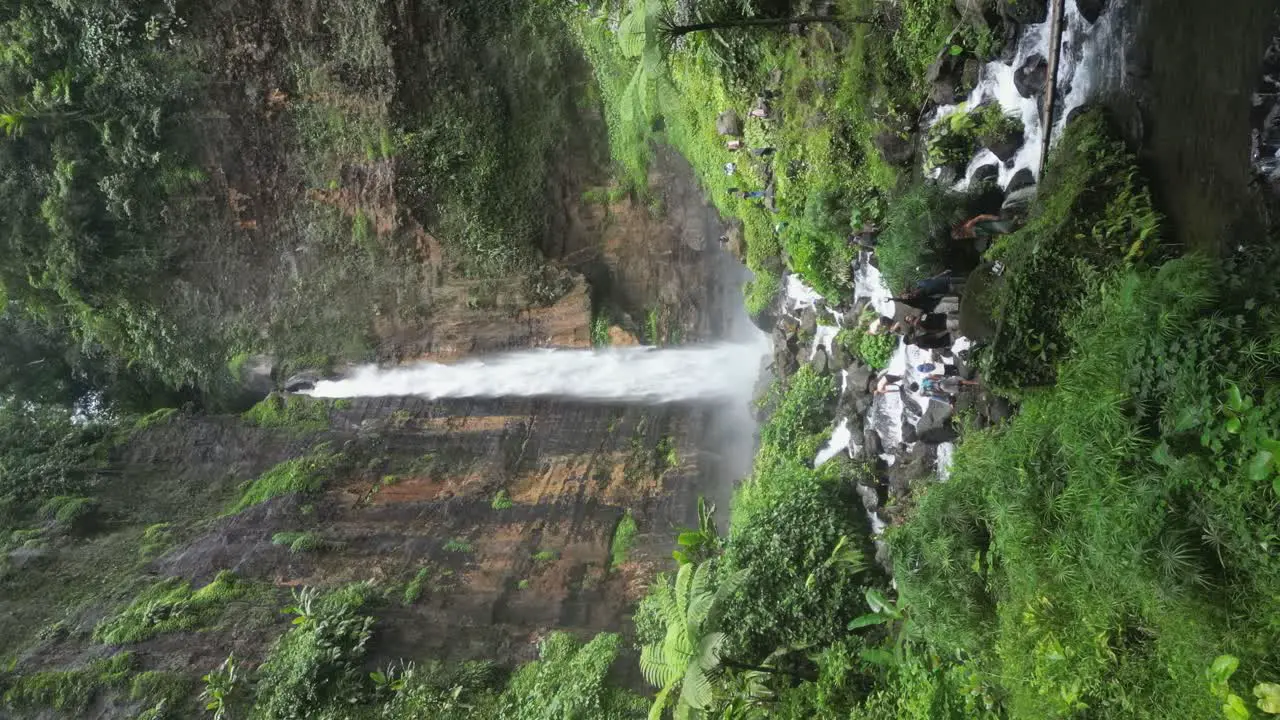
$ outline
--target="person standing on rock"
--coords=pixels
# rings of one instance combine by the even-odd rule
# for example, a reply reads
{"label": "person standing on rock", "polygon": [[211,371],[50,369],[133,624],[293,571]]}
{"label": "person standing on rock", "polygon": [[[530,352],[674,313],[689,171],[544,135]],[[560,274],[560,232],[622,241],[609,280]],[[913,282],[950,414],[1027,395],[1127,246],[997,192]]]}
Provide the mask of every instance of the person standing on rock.
{"label": "person standing on rock", "polygon": [[989,239],[1002,235],[1011,234],[1015,229],[1011,221],[1002,219],[998,215],[980,214],[953,229],[952,238],[957,240],[982,238]]}
{"label": "person standing on rock", "polygon": [[976,386],[981,384],[977,381],[964,379],[954,376],[948,376],[933,374],[924,378],[918,383],[911,383],[907,388],[913,392],[920,392],[929,397],[954,402],[954,398],[965,386]]}
{"label": "person standing on rock", "polygon": [[920,294],[927,296],[934,296],[939,297],[947,295],[958,295],[963,292],[964,280],[953,278],[950,270],[945,270],[935,275],[916,282],[916,288]]}
{"label": "person standing on rock", "polygon": [[901,391],[901,376],[891,374],[886,372],[881,375],[878,379],[873,393],[879,395],[887,394],[892,391]]}

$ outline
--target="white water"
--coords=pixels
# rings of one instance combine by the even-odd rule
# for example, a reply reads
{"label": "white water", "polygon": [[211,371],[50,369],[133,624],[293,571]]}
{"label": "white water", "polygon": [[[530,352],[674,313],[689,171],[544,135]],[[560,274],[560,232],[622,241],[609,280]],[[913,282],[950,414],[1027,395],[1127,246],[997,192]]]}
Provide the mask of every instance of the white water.
{"label": "white water", "polygon": [[[1068,114],[1094,97],[1103,83],[1123,83],[1124,48],[1128,44],[1127,31],[1115,7],[1109,7],[1092,26],[1080,13],[1074,0],[1065,0],[1062,39],[1057,81],[1058,95],[1052,138],[1055,142],[1062,134]],[[990,150],[981,150],[970,162],[956,189],[965,189],[977,168],[991,164],[998,165],[998,184],[1004,188],[1019,170],[1026,168],[1039,180],[1041,172],[1039,162],[1043,133],[1040,97],[1022,98],[1014,84],[1014,72],[1033,56],[1049,57],[1049,22],[1024,26],[1018,40],[1017,51],[1010,65],[995,61],[984,65],[978,84],[965,101],[966,108],[971,109],[988,100],[995,100],[1005,112],[1021,118],[1024,128],[1024,143],[1008,165],[1002,164]],[[958,106],[941,106],[925,125],[930,125],[956,111]],[[1119,5],[1121,0],[1113,0],[1112,5]]]}
{"label": "white water", "polygon": [[358,368],[344,379],[319,381],[309,394],[318,397],[420,396],[428,398],[513,397],[563,397],[583,399],[659,403],[688,401],[741,399],[750,393],[770,349],[762,336],[760,342],[669,348],[634,347],[599,349],[550,349],[522,351],[452,364],[424,363],[386,368],[371,365]]}

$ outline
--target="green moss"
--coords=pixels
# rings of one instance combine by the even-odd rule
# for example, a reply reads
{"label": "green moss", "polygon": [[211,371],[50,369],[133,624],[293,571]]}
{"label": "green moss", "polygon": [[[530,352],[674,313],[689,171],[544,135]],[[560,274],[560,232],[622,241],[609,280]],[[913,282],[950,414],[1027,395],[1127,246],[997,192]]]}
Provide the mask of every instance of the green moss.
{"label": "green moss", "polygon": [[533,554],[532,558],[535,563],[540,564],[548,564],[554,562],[559,559],[560,555],[559,551],[548,549],[543,549]]}
{"label": "green moss", "polygon": [[105,644],[135,643],[164,633],[196,628],[207,624],[217,617],[228,602],[238,599],[247,592],[247,585],[230,572],[222,571],[212,582],[197,590],[193,590],[189,582],[176,578],[170,578],[155,584],[143,591],[120,613],[99,623],[93,633],[94,639]]}
{"label": "green moss", "polygon": [[98,502],[91,498],[64,495],[54,497],[43,503],[39,509],[39,514],[47,520],[53,521],[59,529],[67,530],[84,521],[98,508]]}
{"label": "green moss", "polygon": [[139,546],[139,554],[144,559],[149,559],[158,555],[170,544],[172,533],[172,524],[166,522],[151,525],[145,528]]}
{"label": "green moss", "polygon": [[341,459],[341,454],[328,452],[328,443],[318,446],[308,455],[279,463],[247,486],[239,499],[228,512],[233,514],[279,496],[297,493],[314,493],[323,488]]}
{"label": "green moss", "polygon": [[230,358],[227,363],[227,368],[229,373],[234,380],[238,382],[243,380],[243,368],[245,364],[251,357],[249,353],[243,352],[235,355]]}
{"label": "green moss", "polygon": [[614,532],[610,547],[611,567],[616,567],[626,562],[638,532],[638,528],[634,518],[628,510],[620,520]]}
{"label": "green moss", "polygon": [[491,507],[495,510],[503,510],[511,508],[513,506],[513,502],[507,494],[505,490],[499,490],[494,496],[491,502]]}
{"label": "green moss", "polygon": [[177,411],[176,408],[160,408],[138,419],[134,425],[134,429],[138,431],[167,424],[172,418]]}
{"label": "green moss", "polygon": [[329,425],[329,405],[326,400],[316,399],[301,395],[273,393],[243,414],[244,420],[253,425],[268,428],[286,428],[300,432],[317,431],[327,429]]}
{"label": "green moss", "polygon": [[162,705],[171,716],[192,696],[196,684],[192,677],[180,673],[157,671],[146,671],[136,674],[131,682],[130,699],[153,706]]}
{"label": "green moss", "polygon": [[443,545],[443,550],[447,552],[470,553],[474,551],[473,545],[464,539],[460,538],[452,538]]}
{"label": "green moss", "polygon": [[14,708],[26,710],[49,708],[73,715],[77,715],[86,710],[98,692],[107,688],[123,688],[134,665],[133,655],[128,652],[120,652],[109,658],[93,661],[84,668],[73,670],[47,671],[17,677],[3,697],[5,702]]}
{"label": "green moss", "polygon": [[272,535],[272,543],[276,545],[287,546],[291,553],[304,553],[324,549],[328,544],[317,532],[282,532]]}

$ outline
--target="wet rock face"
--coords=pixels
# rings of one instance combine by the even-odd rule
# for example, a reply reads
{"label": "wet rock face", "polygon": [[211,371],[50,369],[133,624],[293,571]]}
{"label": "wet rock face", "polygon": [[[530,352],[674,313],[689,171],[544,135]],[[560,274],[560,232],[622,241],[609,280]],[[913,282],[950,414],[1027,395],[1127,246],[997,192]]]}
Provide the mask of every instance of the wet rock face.
{"label": "wet rock face", "polygon": [[1036,54],[1028,57],[1021,67],[1015,70],[1013,81],[1017,91],[1023,98],[1031,98],[1039,96],[1046,86],[1048,65],[1046,57]]}
{"label": "wet rock face", "polygon": [[1024,142],[1024,131],[1020,123],[1016,129],[997,134],[987,135],[980,138],[981,143],[994,154],[1003,163],[1007,163],[1014,158]]}
{"label": "wet rock face", "polygon": [[972,184],[977,185],[989,182],[996,182],[999,175],[999,167],[995,164],[987,164],[977,168],[974,172],[972,178]]}
{"label": "wet rock face", "polygon": [[1261,78],[1257,84],[1252,99],[1251,121],[1252,129],[1252,158],[1256,172],[1273,184],[1280,183],[1280,35],[1276,35],[1264,56]]}
{"label": "wet rock face", "polygon": [[929,99],[940,105],[952,104],[960,100],[965,93],[964,80],[964,61],[947,53],[943,53],[936,58],[929,68],[926,75],[926,82],[930,88]]}
{"label": "wet rock face", "polygon": [[830,370],[829,361],[827,353],[824,348],[818,347],[815,352],[809,363],[811,368],[820,375],[824,375],[828,374]]}
{"label": "wet rock face", "polygon": [[1082,17],[1091,24],[1095,23],[1107,7],[1107,0],[1077,0],[1077,7]]}
{"label": "wet rock face", "polygon": [[1010,196],[1025,188],[1031,187],[1036,184],[1035,177],[1029,168],[1023,168],[1013,175],[1006,188],[1006,194]]}
{"label": "wet rock face", "polygon": [[874,136],[873,143],[881,157],[888,164],[898,166],[909,164],[914,158],[914,146],[909,136],[904,138],[900,133],[886,130],[881,132]]}
{"label": "wet rock face", "polygon": [[997,4],[998,10],[1001,16],[1012,22],[1020,24],[1033,24],[1046,22],[1048,15],[1048,0],[1000,0]]}

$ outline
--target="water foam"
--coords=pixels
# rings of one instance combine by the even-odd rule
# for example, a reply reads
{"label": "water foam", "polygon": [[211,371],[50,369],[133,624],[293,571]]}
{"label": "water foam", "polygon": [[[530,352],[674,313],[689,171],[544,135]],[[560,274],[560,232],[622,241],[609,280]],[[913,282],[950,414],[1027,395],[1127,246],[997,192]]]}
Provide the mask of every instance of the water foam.
{"label": "water foam", "polygon": [[546,349],[515,352],[451,364],[421,363],[385,368],[374,365],[359,367],[343,379],[319,381],[308,395],[331,398],[393,396],[417,396],[432,398],[527,397],[566,397],[591,400],[657,403],[738,399],[750,394],[769,350],[763,335],[760,342],[731,344],[726,343],[674,348],[633,347],[598,349]]}

